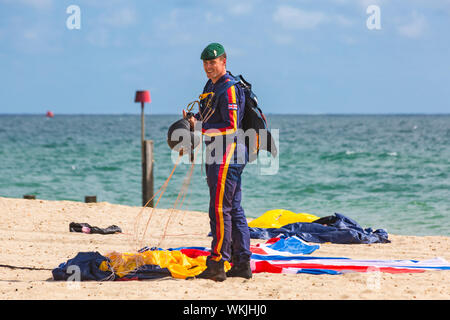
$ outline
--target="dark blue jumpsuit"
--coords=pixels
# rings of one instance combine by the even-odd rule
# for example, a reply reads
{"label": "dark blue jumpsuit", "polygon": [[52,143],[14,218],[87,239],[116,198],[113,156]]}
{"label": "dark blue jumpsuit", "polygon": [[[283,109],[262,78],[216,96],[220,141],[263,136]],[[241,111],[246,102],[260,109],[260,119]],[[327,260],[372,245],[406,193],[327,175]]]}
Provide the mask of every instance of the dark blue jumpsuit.
{"label": "dark blue jumpsuit", "polygon": [[[241,87],[236,84],[227,89],[223,94],[214,96],[212,105],[215,110],[207,121],[202,123],[202,130],[207,148],[206,162],[205,166],[210,195],[209,215],[212,238],[211,255],[207,258],[217,261],[223,260],[230,261],[231,255],[233,264],[249,261],[251,255],[250,248],[250,236],[247,222],[244,211],[241,205],[241,175],[248,160],[248,156],[245,145],[237,137],[238,129],[242,127],[242,121],[244,113],[245,96]],[[203,93],[223,91],[225,83],[234,79],[228,72],[214,84],[209,79],[204,88]],[[204,117],[209,110],[205,105],[206,98],[200,106],[200,112]],[[198,112],[195,116],[197,120],[202,120]],[[214,144],[213,152],[207,151]]]}

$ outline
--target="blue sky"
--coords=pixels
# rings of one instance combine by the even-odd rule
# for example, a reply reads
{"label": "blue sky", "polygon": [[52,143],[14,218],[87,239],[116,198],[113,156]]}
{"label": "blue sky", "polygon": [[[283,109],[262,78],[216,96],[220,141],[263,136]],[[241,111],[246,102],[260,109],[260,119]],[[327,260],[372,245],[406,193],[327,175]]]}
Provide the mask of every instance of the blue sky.
{"label": "blue sky", "polygon": [[[228,54],[228,69],[237,74],[242,74],[252,84],[265,113],[292,113],[311,114],[334,113],[450,113],[450,0],[352,0],[268,0],[227,1],[199,0],[195,1],[91,0],[0,0],[0,113],[44,113],[49,109],[58,114],[107,114],[140,113],[140,107],[133,102],[135,91],[141,89],[151,90],[152,103],[146,106],[146,113],[161,114],[178,114],[187,103],[197,98],[206,80],[199,55],[209,42],[222,42]],[[368,30],[366,23],[370,15],[365,11],[369,5],[378,5],[381,13],[381,30]],[[81,30],[66,28],[67,9],[72,4],[80,7]]]}

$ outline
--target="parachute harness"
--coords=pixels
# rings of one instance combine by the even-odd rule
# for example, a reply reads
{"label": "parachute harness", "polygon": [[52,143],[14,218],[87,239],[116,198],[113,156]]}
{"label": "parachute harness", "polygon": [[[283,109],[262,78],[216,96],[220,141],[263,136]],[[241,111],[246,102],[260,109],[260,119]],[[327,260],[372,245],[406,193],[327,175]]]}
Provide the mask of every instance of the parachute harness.
{"label": "parachute harness", "polygon": [[[192,110],[196,103],[198,106],[199,114],[202,121],[206,122],[214,112],[215,111],[211,106],[213,98],[215,94],[214,92],[208,92],[199,95],[199,100],[196,100],[191,102],[187,105],[186,110],[187,111],[189,116],[193,116]],[[200,104],[202,100],[207,99],[208,97],[208,99],[205,105],[205,108],[206,114],[204,118],[203,115],[201,111],[201,106]]]}

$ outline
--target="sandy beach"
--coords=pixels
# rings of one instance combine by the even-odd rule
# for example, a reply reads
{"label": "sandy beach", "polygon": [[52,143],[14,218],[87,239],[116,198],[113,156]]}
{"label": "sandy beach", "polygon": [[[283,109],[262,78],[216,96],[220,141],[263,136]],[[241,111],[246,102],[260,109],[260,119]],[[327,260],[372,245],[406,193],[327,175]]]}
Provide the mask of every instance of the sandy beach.
{"label": "sandy beach", "polygon": [[[26,200],[0,197],[0,265],[40,268],[49,270],[31,270],[0,267],[0,299],[168,299],[172,300],[189,299],[249,299],[253,300],[264,299],[298,300],[309,299],[450,299],[450,273],[446,271],[429,271],[422,273],[393,274],[385,273],[351,273],[338,275],[280,274],[258,273],[250,280],[230,278],[221,283],[201,279],[189,280],[174,279],[169,277],[157,280],[141,281],[80,282],[75,286],[59,281],[53,281],[51,270],[74,256],[79,252],[94,251],[104,254],[113,251],[125,252],[135,249],[134,225],[141,208],[100,202],[90,204],[68,201]],[[421,260],[441,257],[450,262],[450,237],[440,236],[406,236],[389,234],[391,243],[351,245],[324,244],[311,255],[335,257],[343,256],[356,259],[414,259]],[[202,212],[180,211],[160,209],[154,211],[144,244],[166,248],[181,246],[210,246],[208,214]],[[109,235],[74,233],[69,231],[69,222],[82,222],[103,228],[113,225],[119,226],[125,233]],[[152,209],[146,208],[140,225],[144,225]],[[163,240],[162,237],[167,220],[171,215],[171,220]],[[372,285],[376,275],[379,286]],[[252,244],[265,241],[252,239]]]}

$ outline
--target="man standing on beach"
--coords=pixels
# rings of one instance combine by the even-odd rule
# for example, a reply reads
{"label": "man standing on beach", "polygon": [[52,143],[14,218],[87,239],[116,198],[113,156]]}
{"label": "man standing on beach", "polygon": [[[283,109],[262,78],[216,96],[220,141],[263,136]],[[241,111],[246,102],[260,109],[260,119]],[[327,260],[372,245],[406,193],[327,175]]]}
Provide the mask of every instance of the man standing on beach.
{"label": "man standing on beach", "polygon": [[[250,235],[244,211],[241,205],[241,175],[248,160],[248,155],[245,145],[237,137],[243,119],[245,102],[245,96],[242,89],[226,69],[227,56],[222,45],[218,43],[211,43],[203,50],[201,57],[206,75],[209,79],[204,88],[202,96],[206,97],[201,103],[199,112],[188,119],[193,129],[197,121],[202,120],[202,133],[205,137],[205,145],[215,147],[207,157],[205,166],[210,195],[209,215],[212,238],[211,253],[207,260],[207,269],[196,277],[218,281],[224,281],[227,277],[241,277],[249,279],[252,275],[250,264]],[[225,275],[224,264],[225,260],[232,262],[232,267]],[[183,111],[183,115],[185,118],[187,112]]]}

